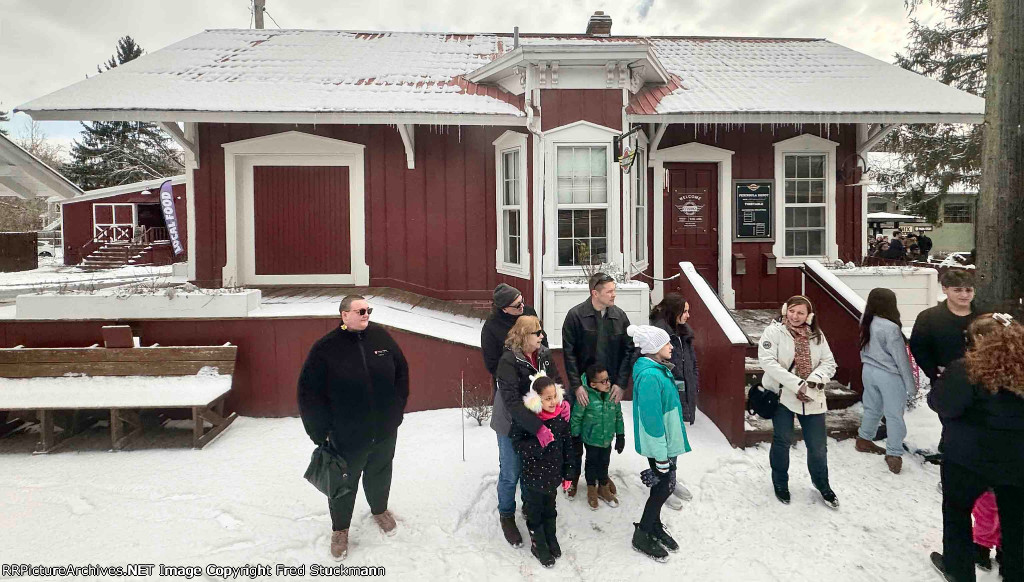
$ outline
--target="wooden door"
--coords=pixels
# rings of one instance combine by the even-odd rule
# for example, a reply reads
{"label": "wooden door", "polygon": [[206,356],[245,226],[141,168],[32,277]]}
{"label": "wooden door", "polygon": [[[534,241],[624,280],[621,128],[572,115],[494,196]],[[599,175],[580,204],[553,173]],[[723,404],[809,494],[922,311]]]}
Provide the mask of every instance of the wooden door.
{"label": "wooden door", "polygon": [[664,271],[666,278],[679,272],[678,262],[688,260],[717,292],[719,267],[718,206],[718,169],[715,163],[671,163],[665,165],[668,175],[665,191],[661,194],[664,198]]}

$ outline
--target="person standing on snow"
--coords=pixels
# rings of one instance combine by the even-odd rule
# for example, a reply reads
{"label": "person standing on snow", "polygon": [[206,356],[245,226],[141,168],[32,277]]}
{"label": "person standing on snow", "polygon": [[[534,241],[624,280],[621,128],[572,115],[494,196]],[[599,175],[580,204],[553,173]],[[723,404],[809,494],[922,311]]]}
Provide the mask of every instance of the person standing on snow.
{"label": "person standing on snow", "polygon": [[329,501],[332,529],[330,555],[340,561],[347,556],[349,532],[360,476],[373,519],[384,534],[395,535],[396,521],[388,507],[398,429],[402,422],[409,391],[409,372],[404,354],[385,328],[369,321],[372,309],[361,295],[349,295],[342,299],[340,306],[342,325],[328,333],[312,346],[298,379],[298,405],[305,430],[316,446],[327,443],[346,461],[353,486],[348,494]]}
{"label": "person standing on snow", "polygon": [[963,357],[967,346],[966,330],[976,316],[976,310],[973,303],[975,295],[974,280],[973,274],[963,269],[949,269],[939,278],[946,300],[920,313],[915,322],[909,343],[913,355],[918,365],[934,385],[942,371],[953,361]]}
{"label": "person standing on snow", "polygon": [[[902,467],[903,441],[907,433],[904,414],[908,398],[915,396],[917,392],[903,331],[895,293],[887,288],[874,288],[869,294],[860,326],[860,337],[863,389],[862,401],[864,409],[855,447],[860,452],[885,455],[885,461],[890,471],[895,474],[900,473]],[[886,420],[887,431],[886,448],[880,447],[872,442],[883,414]]]}
{"label": "person standing on snow", "polygon": [[[492,295],[492,311],[483,325],[481,333],[481,350],[486,368],[494,379],[496,375],[498,363],[505,350],[505,342],[508,332],[520,316],[537,316],[535,309],[525,304],[522,294],[515,288],[509,285],[502,283],[495,288]],[[547,346],[546,336],[542,343]]]}
{"label": "person standing on snow", "polygon": [[792,297],[783,304],[780,318],[770,323],[761,336],[758,347],[759,361],[764,371],[763,384],[766,389],[779,393],[779,402],[773,421],[774,434],[769,456],[775,493],[780,502],[789,505],[791,498],[788,486],[789,459],[794,429],[794,417],[799,419],[807,451],[807,463],[812,481],[827,505],[835,510],[840,503],[829,483],[827,460],[827,438],[825,426],[826,401],[825,386],[837,369],[833,355],[815,316],[813,306],[808,298],[798,295]]}
{"label": "person standing on snow", "polygon": [[[533,434],[541,445],[551,442],[551,432],[535,414],[527,409],[522,400],[529,393],[532,383],[531,377],[542,372],[560,384],[559,373],[553,362],[551,351],[541,343],[545,335],[537,316],[520,316],[509,330],[505,343],[506,349],[499,360],[496,372],[497,389],[494,400],[490,426],[497,434],[499,459],[499,473],[497,488],[499,523],[506,541],[514,547],[521,547],[523,540],[515,521],[515,490],[521,476],[522,464],[511,438],[514,425]],[[565,420],[569,421],[569,413],[566,409]],[[527,495],[523,492],[524,501]]]}
{"label": "person standing on snow", "polygon": [[940,449],[944,456],[941,470],[943,529],[943,553],[931,553],[932,565],[949,580],[960,582],[975,581],[975,549],[973,541],[971,513],[977,499],[989,489],[994,490],[998,509],[1002,548],[1001,576],[1006,581],[1024,581],[1024,366],[1021,361],[1024,350],[1024,328],[1006,314],[987,314],[976,318],[968,328],[970,345],[963,358],[952,362],[939,378],[928,396],[928,404],[940,417],[943,427]]}
{"label": "person standing on snow", "polygon": [[628,327],[626,331],[640,349],[642,355],[633,366],[633,417],[635,450],[646,458],[650,467],[641,473],[641,478],[651,489],[640,522],[634,524],[632,548],[659,562],[667,561],[668,551],[676,552],[679,547],[664,526],[660,518],[661,509],[675,487],[677,457],[691,450],[685,431],[681,405],[672,372],[671,360],[673,348],[668,333],[658,327],[641,325]]}
{"label": "person standing on snow", "polygon": [[[619,403],[623,397],[624,386],[628,386],[633,347],[626,330],[630,324],[627,314],[615,305],[616,293],[616,282],[610,275],[598,272],[589,279],[590,298],[569,310],[565,318],[562,329],[562,347],[569,388],[567,396],[573,406],[577,401],[586,406],[590,398],[580,376],[591,364],[600,363],[607,369],[612,386],[610,394],[613,403]],[[582,466],[583,442],[574,438],[575,466]],[[566,493],[570,499],[575,498],[578,487],[578,478],[570,483]],[[617,495],[617,490],[613,481],[609,480],[609,488],[612,495]]]}

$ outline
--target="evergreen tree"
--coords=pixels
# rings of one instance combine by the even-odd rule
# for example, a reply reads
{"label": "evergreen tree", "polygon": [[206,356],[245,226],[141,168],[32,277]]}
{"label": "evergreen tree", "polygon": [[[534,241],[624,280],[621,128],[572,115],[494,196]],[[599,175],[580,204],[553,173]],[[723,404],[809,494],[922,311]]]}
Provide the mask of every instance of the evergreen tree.
{"label": "evergreen tree", "polygon": [[[932,222],[937,222],[938,199],[953,187],[958,190],[979,188],[981,174],[982,126],[954,124],[914,124],[900,126],[885,139],[879,149],[899,154],[902,164],[878,171],[878,181],[893,191],[910,193],[902,202],[905,209],[921,214]],[[927,26],[914,17],[915,11],[925,0],[904,0],[910,15],[911,30],[905,53],[895,55],[897,65],[984,98],[988,35],[987,0],[929,0],[943,11],[945,19],[932,26]]]}
{"label": "evergreen tree", "polygon": [[[0,123],[8,122],[9,120],[8,112],[0,110]],[[6,129],[0,126],[0,135],[9,135]]]}
{"label": "evergreen tree", "polygon": [[[180,174],[184,169],[181,152],[173,147],[170,137],[153,123],[115,121],[83,123],[82,137],[74,142],[70,155],[71,159],[65,168],[65,174],[82,188],[88,190]],[[129,35],[118,40],[115,55],[97,69],[101,74],[126,63],[142,55],[144,51]]]}

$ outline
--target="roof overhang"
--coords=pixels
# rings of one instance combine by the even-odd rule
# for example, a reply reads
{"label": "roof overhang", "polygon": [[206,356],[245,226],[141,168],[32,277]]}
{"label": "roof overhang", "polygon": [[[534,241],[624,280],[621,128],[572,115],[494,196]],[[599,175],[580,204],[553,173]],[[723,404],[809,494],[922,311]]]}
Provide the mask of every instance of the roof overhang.
{"label": "roof overhang", "polygon": [[516,68],[543,63],[557,62],[560,68],[575,67],[603,67],[611,63],[625,63],[630,70],[638,72],[642,77],[643,83],[668,84],[671,75],[658,59],[649,45],[642,43],[629,43],[610,42],[599,44],[522,45],[465,76],[468,80],[474,83],[495,84],[508,77],[516,74]]}
{"label": "roof overhang", "polygon": [[100,199],[121,195],[157,189],[166,181],[171,181],[172,185],[178,185],[185,184],[185,174],[171,177],[160,178],[115,186],[92,190],[86,192],[72,199],[66,199],[60,200],[61,205]]}
{"label": "roof overhang", "polygon": [[255,123],[318,124],[369,124],[479,125],[526,126],[526,115],[509,115],[411,112],[405,113],[365,112],[231,111],[157,110],[143,109],[126,110],[98,109],[38,110],[16,108],[15,111],[29,114],[36,121],[129,121],[162,122]]}
{"label": "roof overhang", "polygon": [[850,123],[898,124],[937,123],[980,124],[984,123],[984,114],[973,113],[923,112],[690,112],[649,115],[631,113],[627,115],[627,121],[633,123],[724,124],[827,124]]}
{"label": "roof overhang", "polygon": [[81,189],[37,158],[4,136],[0,135],[0,196],[15,196],[25,199],[37,197],[67,199],[83,193]]}

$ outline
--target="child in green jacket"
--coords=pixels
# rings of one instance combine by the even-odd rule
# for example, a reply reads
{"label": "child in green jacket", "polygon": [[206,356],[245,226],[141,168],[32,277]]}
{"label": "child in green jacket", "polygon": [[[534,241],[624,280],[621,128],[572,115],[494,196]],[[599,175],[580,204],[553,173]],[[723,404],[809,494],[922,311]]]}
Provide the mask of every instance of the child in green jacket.
{"label": "child in green jacket", "polygon": [[593,364],[587,369],[583,379],[588,391],[589,402],[583,406],[578,400],[573,407],[570,422],[570,428],[572,436],[581,438],[586,450],[585,471],[588,504],[592,510],[598,509],[598,498],[614,508],[619,505],[617,497],[610,487],[608,471],[612,441],[614,436],[616,452],[621,454],[625,446],[623,417],[620,404],[613,401],[610,395],[610,386],[609,375],[606,368],[599,364]]}

